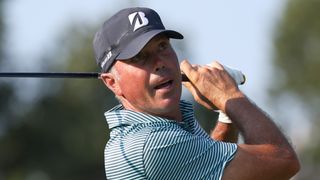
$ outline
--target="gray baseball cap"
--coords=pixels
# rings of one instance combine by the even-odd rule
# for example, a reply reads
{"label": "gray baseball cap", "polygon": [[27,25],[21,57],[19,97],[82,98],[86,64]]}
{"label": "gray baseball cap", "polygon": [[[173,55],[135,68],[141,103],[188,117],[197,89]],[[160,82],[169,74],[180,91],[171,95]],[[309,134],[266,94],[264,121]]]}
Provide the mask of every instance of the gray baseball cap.
{"label": "gray baseball cap", "polygon": [[115,60],[118,59],[122,60],[129,59],[133,57],[138,54],[149,41],[155,36],[163,32],[167,37],[177,39],[183,39],[183,35],[175,31],[165,29],[160,17],[157,12],[153,10],[148,8],[139,7],[130,8],[124,9],[120,11],[104,22],[103,26],[99,29],[95,35],[93,42],[93,47],[97,64],[102,70],[102,72],[107,72],[110,68]]}

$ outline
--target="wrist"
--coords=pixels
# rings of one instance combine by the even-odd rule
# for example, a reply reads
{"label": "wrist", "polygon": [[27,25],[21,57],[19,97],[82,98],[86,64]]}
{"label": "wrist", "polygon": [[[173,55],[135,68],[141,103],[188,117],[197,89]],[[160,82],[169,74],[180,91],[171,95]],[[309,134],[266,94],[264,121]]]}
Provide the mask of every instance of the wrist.
{"label": "wrist", "polygon": [[232,122],[230,118],[223,112],[220,110],[215,111],[219,113],[218,120],[220,122],[227,124],[231,124]]}
{"label": "wrist", "polygon": [[226,93],[225,96],[220,96],[220,100],[215,103],[212,100],[211,102],[219,109],[223,111],[221,112],[226,112],[226,106],[229,101],[236,99],[244,98],[246,96],[239,90],[236,91],[232,93]]}

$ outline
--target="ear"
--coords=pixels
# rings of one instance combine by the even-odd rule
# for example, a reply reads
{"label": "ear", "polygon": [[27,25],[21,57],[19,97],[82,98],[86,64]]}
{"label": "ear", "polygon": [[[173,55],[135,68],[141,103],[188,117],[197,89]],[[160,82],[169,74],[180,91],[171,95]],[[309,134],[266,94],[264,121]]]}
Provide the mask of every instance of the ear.
{"label": "ear", "polygon": [[122,92],[120,87],[119,84],[119,83],[116,78],[112,73],[102,73],[100,76],[100,78],[109,89],[117,96],[122,96]]}

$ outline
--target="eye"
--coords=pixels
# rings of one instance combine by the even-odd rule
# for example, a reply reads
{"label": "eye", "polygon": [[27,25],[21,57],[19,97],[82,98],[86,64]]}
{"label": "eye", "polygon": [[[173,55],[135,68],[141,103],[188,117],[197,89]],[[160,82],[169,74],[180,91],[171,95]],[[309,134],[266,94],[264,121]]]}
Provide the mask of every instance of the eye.
{"label": "eye", "polygon": [[160,51],[163,51],[167,49],[169,45],[170,44],[166,41],[162,41],[160,42],[158,47]]}

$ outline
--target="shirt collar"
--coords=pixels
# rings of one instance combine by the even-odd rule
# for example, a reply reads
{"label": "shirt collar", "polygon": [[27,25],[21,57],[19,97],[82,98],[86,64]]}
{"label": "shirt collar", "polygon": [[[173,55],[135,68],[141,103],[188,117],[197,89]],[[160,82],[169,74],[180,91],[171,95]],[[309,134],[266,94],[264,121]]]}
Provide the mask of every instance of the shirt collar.
{"label": "shirt collar", "polygon": [[[104,113],[105,116],[110,129],[123,125],[130,125],[142,123],[163,122],[177,123],[176,122],[176,121],[148,114],[124,109],[124,107],[120,104]],[[182,115],[182,123],[187,123],[187,122],[192,120],[194,116],[193,108],[191,103],[183,100],[181,100],[180,103],[180,107]]]}

